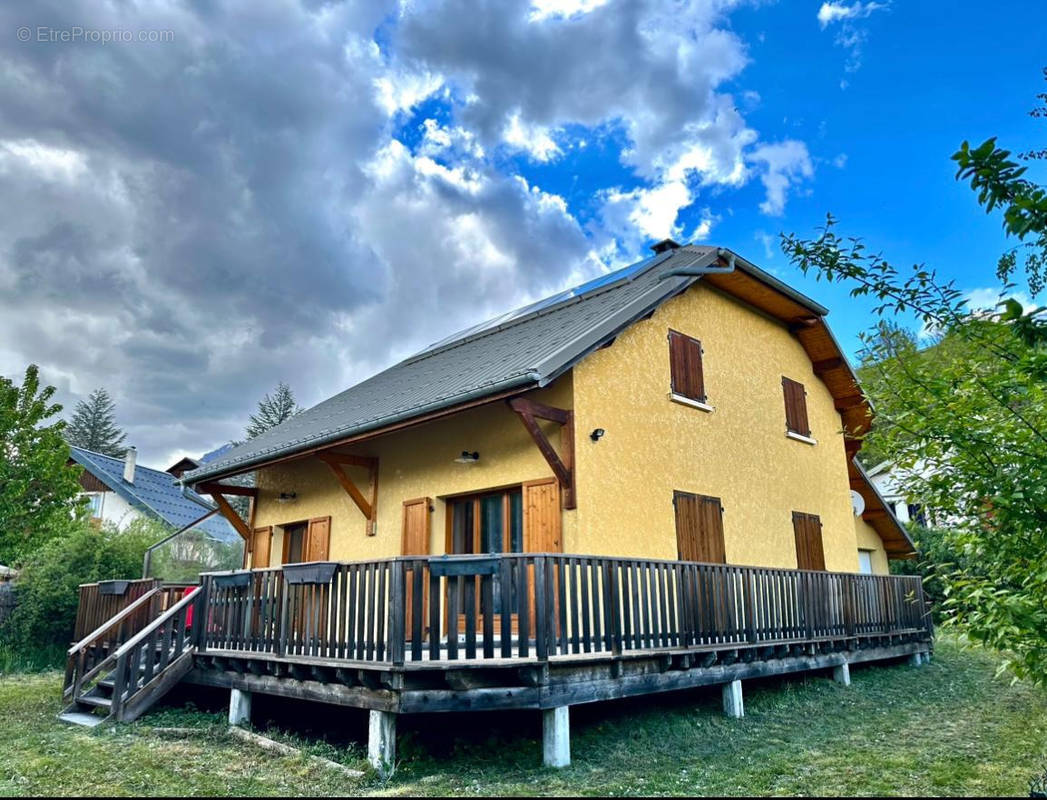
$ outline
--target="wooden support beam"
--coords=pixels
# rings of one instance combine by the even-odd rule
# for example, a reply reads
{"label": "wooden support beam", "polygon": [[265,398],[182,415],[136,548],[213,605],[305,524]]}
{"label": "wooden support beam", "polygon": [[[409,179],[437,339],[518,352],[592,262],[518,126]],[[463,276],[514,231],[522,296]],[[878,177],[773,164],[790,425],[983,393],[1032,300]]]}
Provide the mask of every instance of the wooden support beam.
{"label": "wooden support beam", "polygon": [[196,490],[201,493],[243,496],[254,498],[258,496],[258,489],[255,487],[228,485],[217,482],[204,482],[196,485]]}
{"label": "wooden support beam", "polygon": [[865,403],[864,395],[858,394],[835,398],[835,406],[836,410],[842,412],[861,405]]}
{"label": "wooden support beam", "polygon": [[[524,398],[513,398],[508,401],[508,405],[516,413],[555,475],[561,487],[562,503],[564,509],[573,509],[577,506],[574,482],[574,416],[572,410],[555,408]],[[537,419],[544,419],[560,424],[562,457],[554,449],[545,433],[538,424]]]}
{"label": "wooden support beam", "polygon": [[251,530],[241,517],[237,513],[228,502],[223,495],[216,491],[209,494],[218,506],[223,516],[229,521],[244,540],[249,542],[251,538]]}
{"label": "wooden support beam", "polygon": [[[377,516],[378,484],[378,459],[335,452],[318,453],[317,458],[325,463],[333,473],[343,488],[357,506],[367,520],[366,533],[369,537],[375,535],[375,527]],[[367,497],[356,484],[345,472],[343,468],[345,464],[367,468],[369,473],[369,483]]]}

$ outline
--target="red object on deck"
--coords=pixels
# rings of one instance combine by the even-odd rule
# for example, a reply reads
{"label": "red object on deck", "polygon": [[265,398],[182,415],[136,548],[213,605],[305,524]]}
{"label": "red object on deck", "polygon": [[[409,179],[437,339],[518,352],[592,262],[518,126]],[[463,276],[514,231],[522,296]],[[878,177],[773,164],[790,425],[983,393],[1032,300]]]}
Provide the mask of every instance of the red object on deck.
{"label": "red object on deck", "polygon": [[[186,611],[186,627],[188,628],[192,626],[194,608],[191,604]],[[183,599],[189,596],[200,588],[199,586],[188,586],[184,591],[182,597]]]}

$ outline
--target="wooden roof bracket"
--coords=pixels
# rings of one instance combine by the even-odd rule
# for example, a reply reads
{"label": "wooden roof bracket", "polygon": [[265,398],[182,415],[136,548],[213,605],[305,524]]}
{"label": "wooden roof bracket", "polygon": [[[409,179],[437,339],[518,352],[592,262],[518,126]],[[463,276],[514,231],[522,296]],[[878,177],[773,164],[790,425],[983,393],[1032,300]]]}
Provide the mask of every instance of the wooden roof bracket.
{"label": "wooden roof bracket", "polygon": [[[366,529],[366,536],[374,536],[376,532],[378,490],[378,459],[335,452],[317,453],[317,458],[325,463],[333,473],[343,488],[353,501],[367,520]],[[368,470],[369,483],[366,497],[356,484],[344,471],[343,465],[361,466]]]}
{"label": "wooden roof bracket", "polygon": [[[575,487],[574,416],[572,410],[556,408],[526,398],[518,397],[509,400],[508,405],[516,413],[555,475],[561,487],[562,506],[566,511],[577,508]],[[537,418],[560,424],[560,447],[563,457],[555,451],[545,433],[537,422]]]}
{"label": "wooden roof bracket", "polygon": [[[226,488],[218,484],[214,484],[209,486],[206,491],[215,502],[221,513],[230,523],[238,533],[245,541],[250,542],[251,536],[251,529],[242,518],[229,503],[221,492]],[[250,487],[232,487],[238,489]]]}

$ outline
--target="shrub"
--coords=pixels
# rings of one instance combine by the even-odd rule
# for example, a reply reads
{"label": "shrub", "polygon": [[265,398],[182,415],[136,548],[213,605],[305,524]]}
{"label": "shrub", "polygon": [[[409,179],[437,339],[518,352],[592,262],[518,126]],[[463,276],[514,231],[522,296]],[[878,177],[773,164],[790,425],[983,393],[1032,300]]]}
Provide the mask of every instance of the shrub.
{"label": "shrub", "polygon": [[102,580],[134,578],[141,574],[143,554],[147,546],[158,539],[155,522],[140,519],[121,532],[110,526],[97,528],[87,523],[70,521],[68,532],[46,543],[26,560],[15,583],[16,608],[0,630],[0,667],[39,668],[58,665],[72,638],[78,603],[79,584]]}

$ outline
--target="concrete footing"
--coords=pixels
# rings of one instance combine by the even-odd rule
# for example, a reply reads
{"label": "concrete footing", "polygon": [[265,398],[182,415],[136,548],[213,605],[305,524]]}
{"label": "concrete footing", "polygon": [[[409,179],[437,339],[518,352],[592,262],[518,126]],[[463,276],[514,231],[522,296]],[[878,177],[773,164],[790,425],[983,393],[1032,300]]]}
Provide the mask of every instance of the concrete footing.
{"label": "concrete footing", "polygon": [[742,688],[742,682],[739,680],[735,680],[723,685],[722,691],[724,712],[728,717],[735,718],[740,718],[744,717],[744,704]]}
{"label": "concrete footing", "polygon": [[228,719],[230,726],[246,725],[250,723],[252,693],[234,688],[230,690],[230,701]]}
{"label": "concrete footing", "polygon": [[543,735],[543,762],[546,767],[560,768],[570,766],[570,739],[569,706],[562,706],[542,711]]}
{"label": "concrete footing", "polygon": [[372,709],[369,714],[368,759],[371,766],[384,777],[390,776],[394,772],[396,753],[396,714]]}
{"label": "concrete footing", "polygon": [[833,668],[832,678],[835,682],[844,686],[851,686],[851,681],[849,664],[845,662]]}
{"label": "concrete footing", "polygon": [[917,667],[929,662],[929,654],[917,652],[918,653],[912,653],[909,658],[909,665]]}

